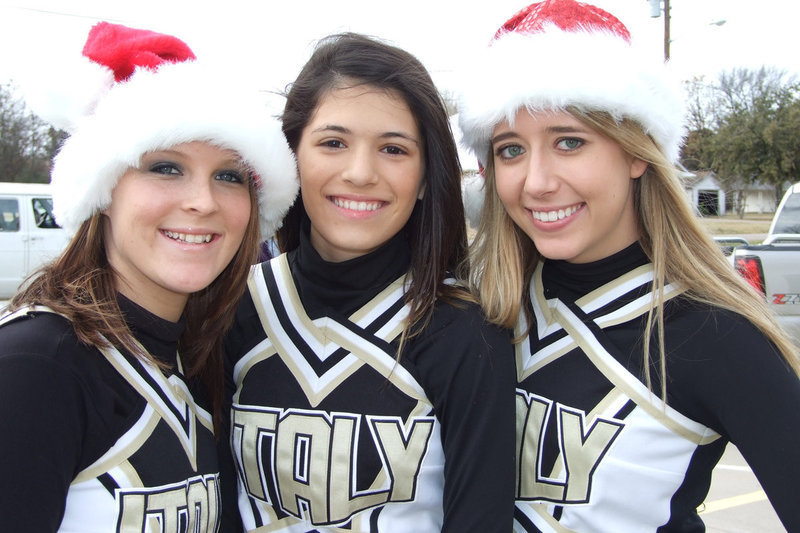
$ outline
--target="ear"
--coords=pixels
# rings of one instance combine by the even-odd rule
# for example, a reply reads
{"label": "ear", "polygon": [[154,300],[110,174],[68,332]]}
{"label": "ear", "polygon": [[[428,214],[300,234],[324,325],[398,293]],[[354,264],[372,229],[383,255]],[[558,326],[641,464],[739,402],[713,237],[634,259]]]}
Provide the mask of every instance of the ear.
{"label": "ear", "polygon": [[417,198],[418,200],[422,200],[424,196],[425,190],[425,184],[424,180],[422,181],[421,181],[419,189]]}
{"label": "ear", "polygon": [[648,168],[648,163],[635,157],[631,163],[630,170],[630,179],[637,179],[641,177]]}

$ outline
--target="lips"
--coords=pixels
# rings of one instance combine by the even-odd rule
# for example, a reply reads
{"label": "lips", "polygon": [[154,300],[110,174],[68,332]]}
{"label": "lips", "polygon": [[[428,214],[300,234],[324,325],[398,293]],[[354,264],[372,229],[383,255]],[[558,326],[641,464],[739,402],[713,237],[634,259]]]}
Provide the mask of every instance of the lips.
{"label": "lips", "polygon": [[381,208],[385,203],[381,201],[362,201],[350,200],[337,197],[331,197],[332,202],[338,207],[353,211],[375,211]]}
{"label": "lips", "polygon": [[531,212],[534,219],[543,222],[553,222],[565,219],[575,214],[584,204],[583,203],[555,210],[543,211],[535,210],[531,209]]}
{"label": "lips", "polygon": [[213,238],[213,234],[191,234],[175,232],[165,230],[161,232],[170,239],[191,244],[201,244],[210,242]]}

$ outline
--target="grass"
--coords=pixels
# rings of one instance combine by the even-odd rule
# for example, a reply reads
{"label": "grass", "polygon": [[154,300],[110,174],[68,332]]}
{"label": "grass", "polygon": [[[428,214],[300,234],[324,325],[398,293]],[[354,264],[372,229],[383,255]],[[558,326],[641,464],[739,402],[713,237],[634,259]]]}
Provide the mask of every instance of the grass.
{"label": "grass", "polygon": [[715,217],[711,216],[700,217],[700,222],[714,235],[731,235],[740,234],[744,235],[761,234],[767,234],[773,216],[770,212],[766,214],[747,214],[741,219],[735,214]]}
{"label": "grass", "polygon": [[[746,214],[741,220],[738,215],[710,216],[700,217],[700,221],[714,236],[735,235],[748,235],[748,241],[752,244],[757,244],[761,243],[761,238],[752,238],[753,235],[766,235],[774,214],[769,213],[767,214]],[[475,229],[468,225],[468,240],[471,242],[475,234]]]}

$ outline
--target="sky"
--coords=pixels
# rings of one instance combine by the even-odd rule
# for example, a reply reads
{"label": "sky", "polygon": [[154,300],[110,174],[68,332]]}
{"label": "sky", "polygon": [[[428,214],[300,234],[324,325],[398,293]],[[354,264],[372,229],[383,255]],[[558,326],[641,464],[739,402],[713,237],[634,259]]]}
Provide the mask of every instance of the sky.
{"label": "sky", "polygon": [[[188,43],[199,58],[211,58],[241,64],[241,70],[267,90],[280,90],[291,82],[311,52],[314,42],[327,34],[342,31],[356,31],[378,36],[410,51],[426,65],[442,91],[455,91],[455,72],[468,68],[475,51],[487,44],[496,29],[525,4],[525,0],[494,0],[471,2],[448,0],[405,0],[391,3],[379,0],[288,0],[281,2],[266,0],[134,0],[0,0],[0,83],[30,79],[32,73],[45,80],[52,66],[72,59],[80,52],[90,27],[101,19],[176,35]],[[800,3],[784,0],[671,0],[671,66],[682,79],[702,75],[715,80],[720,70],[741,67],[773,66],[800,75],[800,40],[796,26],[800,16]],[[636,44],[647,49],[655,61],[663,60],[664,18],[651,18],[648,0],[594,0],[595,4],[617,16],[627,25]],[[53,84],[67,81],[52,79]]]}
{"label": "sky", "polygon": [[[79,56],[91,25],[103,20],[175,35],[185,41],[200,59],[228,62],[238,66],[242,76],[268,93],[279,93],[294,79],[319,39],[334,32],[353,31],[374,35],[412,52],[427,67],[441,92],[455,94],[464,72],[469,72],[472,58],[489,43],[497,28],[529,2],[517,0],[402,0],[395,2],[376,0],[123,0],[0,0],[0,85],[11,81],[15,87],[53,83],[70,83],[69,64]],[[670,64],[676,75],[685,81],[703,75],[708,82],[716,80],[721,71],[741,67],[773,67],[800,78],[800,38],[797,23],[800,18],[800,2],[785,0],[670,0]],[[664,17],[652,18],[649,0],[592,0],[594,4],[616,15],[630,30],[633,42],[656,61],[664,61]],[[459,143],[462,165],[474,167],[476,162]],[[278,96],[272,101],[277,111],[283,106]]]}

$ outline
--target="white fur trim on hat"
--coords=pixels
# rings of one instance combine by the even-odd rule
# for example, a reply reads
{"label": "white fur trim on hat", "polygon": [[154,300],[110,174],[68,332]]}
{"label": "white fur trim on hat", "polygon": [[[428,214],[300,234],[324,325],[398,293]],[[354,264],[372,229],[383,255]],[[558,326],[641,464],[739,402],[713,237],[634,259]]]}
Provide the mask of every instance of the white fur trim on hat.
{"label": "white fur trim on hat", "polygon": [[644,56],[617,34],[597,29],[584,29],[565,31],[552,24],[545,24],[541,32],[533,33],[508,32],[500,35],[473,64],[474,69],[462,83],[459,105],[459,119],[464,141],[483,164],[489,154],[491,137],[495,126],[504,120],[511,122],[520,108],[525,107],[532,111],[564,110],[570,105],[585,110],[607,111],[616,119],[629,118],[640,124],[645,132],[652,136],[670,161],[677,162],[684,134],[684,108],[679,85],[662,62]]}
{"label": "white fur trim on hat", "polygon": [[[26,102],[37,115],[56,128],[72,132],[81,119],[92,112],[99,101],[114,84],[114,74],[109,68],[94,62],[83,56],[60,58],[46,69],[34,71],[25,78],[23,85]],[[54,84],[53,80],[69,80],[69,82]]]}
{"label": "white fur trim on hat", "polygon": [[279,227],[285,213],[294,201],[298,191],[296,164],[282,132],[279,121],[270,115],[265,101],[254,92],[238,87],[238,73],[205,68],[200,61],[186,61],[181,63],[164,63],[157,70],[139,69],[127,81],[115,84],[99,102],[93,112],[81,119],[55,158],[51,176],[54,200],[54,214],[60,225],[72,233],[87,219],[110,204],[111,194],[119,179],[128,168],[139,166],[142,154],[193,141],[206,141],[220,147],[235,150],[259,177],[259,201],[262,236],[266,238]]}

